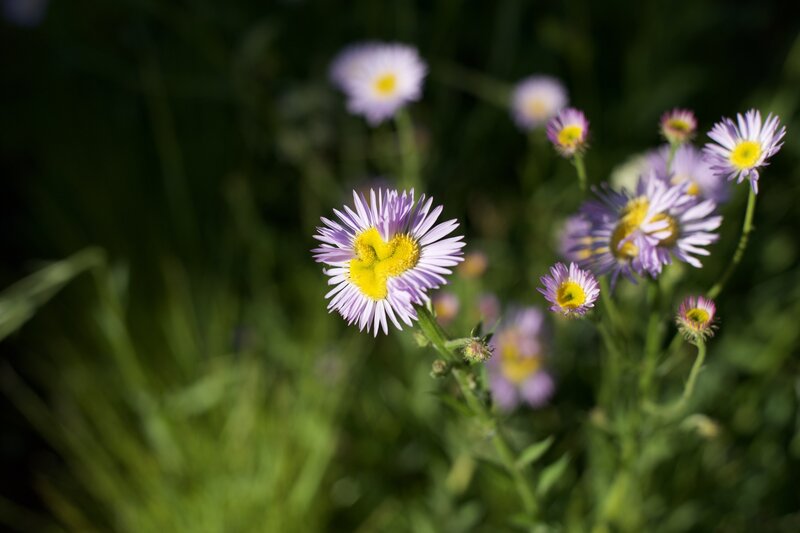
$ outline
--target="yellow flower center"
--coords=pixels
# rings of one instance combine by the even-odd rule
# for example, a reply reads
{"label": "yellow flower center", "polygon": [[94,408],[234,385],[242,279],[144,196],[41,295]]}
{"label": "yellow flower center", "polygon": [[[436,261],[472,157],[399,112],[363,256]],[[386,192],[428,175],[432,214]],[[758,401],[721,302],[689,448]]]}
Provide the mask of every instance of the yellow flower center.
{"label": "yellow flower center", "polygon": [[644,196],[630,200],[623,210],[619,222],[612,233],[610,245],[611,252],[617,259],[628,260],[637,256],[639,251],[637,246],[632,241],[627,241],[620,245],[629,236],[643,223],[649,208],[649,202]]}
{"label": "yellow flower center", "polygon": [[586,300],[586,295],[580,284],[571,280],[566,281],[561,283],[556,292],[556,303],[561,307],[570,310],[572,310],[584,304]]}
{"label": "yellow flower center", "polygon": [[676,220],[672,217],[664,213],[660,213],[651,219],[655,222],[666,220],[668,224],[667,229],[670,233],[670,235],[660,240],[658,244],[659,246],[672,247],[677,243],[679,232],[679,227]]}
{"label": "yellow flower center", "polygon": [[691,125],[684,120],[676,118],[672,118],[667,121],[667,128],[674,131],[685,134],[689,133],[691,130]]}
{"label": "yellow flower center", "polygon": [[397,86],[397,78],[395,74],[391,73],[387,73],[377,78],[374,83],[374,88],[377,93],[382,96],[390,96],[395,90]]}
{"label": "yellow flower center", "polygon": [[567,125],[558,133],[557,138],[559,145],[566,148],[575,148],[582,138],[583,132],[583,128],[578,125]]}
{"label": "yellow flower center", "polygon": [[350,279],[361,291],[364,295],[374,300],[384,299],[387,295],[387,283],[389,278],[398,276],[417,265],[420,255],[420,246],[408,234],[396,234],[389,242],[385,242],[376,228],[371,228],[362,232],[355,238],[354,247],[356,257],[350,261],[349,270]]}
{"label": "yellow flower center", "polygon": [[515,384],[519,384],[533,374],[538,371],[541,366],[541,358],[537,356],[523,356],[518,349],[518,340],[517,335],[508,335],[503,341],[500,353],[501,361],[501,371],[504,377]]}
{"label": "yellow flower center", "polygon": [[741,170],[752,168],[758,161],[761,155],[761,146],[758,142],[752,141],[742,141],[737,145],[735,146],[730,155],[730,162],[736,167]]}
{"label": "yellow flower center", "polygon": [[675,174],[669,182],[673,185],[677,185],[687,181],[689,182],[686,192],[692,196],[698,196],[701,192],[700,186],[693,180],[692,180],[690,175],[682,174]]}
{"label": "yellow flower center", "polygon": [[694,308],[689,310],[686,314],[687,319],[696,327],[701,327],[709,321],[710,317],[709,313],[704,309],[698,308]]}
{"label": "yellow flower center", "polygon": [[525,108],[526,112],[533,118],[538,119],[544,119],[547,115],[547,106],[541,99],[535,98],[527,101]]}

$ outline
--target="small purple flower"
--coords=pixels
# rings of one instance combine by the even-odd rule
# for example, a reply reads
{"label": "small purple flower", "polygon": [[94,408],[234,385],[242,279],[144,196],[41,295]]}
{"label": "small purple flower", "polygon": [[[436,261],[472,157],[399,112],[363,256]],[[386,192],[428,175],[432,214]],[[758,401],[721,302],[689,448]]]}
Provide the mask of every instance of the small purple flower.
{"label": "small purple flower", "polygon": [[708,135],[714,142],[705,145],[704,150],[714,171],[730,180],[736,180],[739,184],[745,179],[749,179],[754,193],[758,192],[759,169],[767,165],[769,159],[779,151],[783,143],[781,141],[785,134],[785,127],[780,127],[779,117],[769,114],[763,124],[760,112],[752,109],[743,114],[737,114],[737,123],[726,117],[714,125]]}
{"label": "small purple flower", "polygon": [[689,296],[680,305],[676,319],[679,329],[688,340],[703,340],[714,335],[716,307],[714,302],[710,299],[702,296]]}
{"label": "small purple flower", "polygon": [[540,407],[549,400],[555,389],[554,379],[543,367],[545,358],[543,313],[536,307],[527,307],[511,313],[492,338],[491,345],[494,355],[487,363],[490,385],[494,402],[501,410],[510,411],[522,402],[532,407]]}
{"label": "small purple flower", "polygon": [[571,318],[583,316],[593,306],[599,295],[599,286],[593,274],[580,268],[573,262],[568,267],[562,263],[556,263],[550,270],[550,275],[541,277],[540,279],[545,288],[537,288],[552,305],[549,310]]}
{"label": "small purple flower", "polygon": [[562,110],[547,123],[546,133],[548,138],[559,153],[564,157],[569,158],[581,152],[586,148],[586,144],[589,131],[589,123],[582,111],[574,108],[567,108]]}
{"label": "small purple flower", "polygon": [[460,306],[460,302],[458,296],[450,292],[443,291],[436,294],[432,297],[432,304],[437,319],[441,325],[445,326],[451,323],[457,316]]}
{"label": "small purple flower", "polygon": [[660,121],[660,131],[664,138],[671,144],[681,144],[691,139],[696,131],[697,123],[694,113],[689,110],[676,108],[663,114]]}
{"label": "small purple flower", "polygon": [[496,295],[492,293],[484,293],[480,295],[478,302],[478,308],[480,316],[486,328],[491,329],[500,318],[500,302]]}
{"label": "small purple flower", "polygon": [[417,316],[414,306],[429,302],[427,291],[446,284],[445,276],[453,272],[449,269],[462,261],[463,236],[447,237],[459,226],[455,219],[435,224],[443,209],[442,205],[431,210],[432,200],[423,195],[416,201],[413,192],[379,189],[370,191],[369,199],[353,191],[354,209],[346,205],[343,211],[333,210],[339,221],[322,218],[323,226],[318,228],[314,238],[323,243],[313,251],[315,260],[328,266],[324,271],[334,288],[326,294],[329,311],[336,310],[350,324],[357,323],[360,330],[389,333],[387,320],[402,330],[401,321],[410,327]]}
{"label": "small purple flower", "polygon": [[371,125],[376,125],[395,115],[397,111],[410,102],[419,100],[422,95],[422,84],[427,72],[427,66],[414,47],[397,43],[388,43],[368,42],[347,47],[335,58],[330,68],[330,77],[332,82],[348,96],[348,109],[351,113],[364,116]]}
{"label": "small purple flower", "polygon": [[541,75],[535,75],[524,79],[515,86],[511,99],[511,108],[512,116],[519,128],[528,131],[544,125],[562,109],[566,106],[568,101],[566,89],[560,81],[554,77]]}

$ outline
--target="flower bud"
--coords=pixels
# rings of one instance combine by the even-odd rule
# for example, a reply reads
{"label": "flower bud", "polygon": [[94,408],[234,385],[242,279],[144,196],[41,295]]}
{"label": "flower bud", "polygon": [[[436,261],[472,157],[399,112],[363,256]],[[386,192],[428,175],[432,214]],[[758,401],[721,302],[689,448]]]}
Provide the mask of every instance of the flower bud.
{"label": "flower bud", "polygon": [[445,377],[449,373],[450,369],[449,365],[445,361],[441,359],[437,359],[432,362],[431,377],[436,378],[440,378]]}
{"label": "flower bud", "polygon": [[490,346],[481,338],[475,337],[470,339],[468,343],[464,345],[463,354],[466,360],[473,363],[481,363],[491,358],[492,352]]}

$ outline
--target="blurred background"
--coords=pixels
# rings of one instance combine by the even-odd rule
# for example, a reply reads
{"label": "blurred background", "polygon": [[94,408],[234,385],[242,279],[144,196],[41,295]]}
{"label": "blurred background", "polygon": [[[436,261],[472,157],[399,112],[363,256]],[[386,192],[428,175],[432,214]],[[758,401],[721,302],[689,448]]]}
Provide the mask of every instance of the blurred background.
{"label": "blurred background", "polygon": [[[0,343],[0,523],[14,531],[453,531],[505,531],[518,502],[503,475],[487,460],[474,428],[441,399],[449,385],[429,378],[433,353],[417,348],[409,331],[373,339],[326,312],[326,280],[309,253],[318,219],[348,200],[352,189],[395,180],[400,163],[391,122],[374,129],[345,112],[344,101],[327,82],[328,63],[344,45],[364,39],[395,40],[417,45],[430,67],[422,102],[411,106],[427,191],[445,206],[444,217],[461,219],[469,250],[486,256],[486,272],[460,270],[449,289],[461,302],[450,329],[463,335],[478,321],[481,296],[495,294],[502,306],[542,304],[536,280],[557,257],[557,229],[580,201],[571,165],[553,155],[542,137],[519,132],[497,95],[533,72],[559,76],[592,123],[592,147],[586,158],[591,182],[600,183],[632,155],[657,146],[659,115],[675,105],[695,109],[703,133],[718,119],[753,107],[780,114],[787,127],[786,145],[762,176],[755,232],[744,260],[718,304],[721,320],[693,406],[694,418],[653,438],[642,467],[638,500],[626,501],[612,522],[617,531],[800,531],[800,415],[798,209],[800,183],[800,4],[775,0],[495,2],[324,1],[214,2],[2,0],[0,112],[0,237],[2,241]],[[507,423],[520,444],[555,435],[550,460],[569,452],[571,461],[548,495],[544,519],[567,530],[586,531],[608,486],[600,456],[593,456],[597,377],[604,361],[590,327],[553,323],[550,361],[559,389],[548,407],[509,414]],[[707,288],[728,261],[738,239],[747,189],[734,187],[720,241],[702,271],[675,270],[683,291]],[[662,386],[677,392],[692,360],[687,357]]]}

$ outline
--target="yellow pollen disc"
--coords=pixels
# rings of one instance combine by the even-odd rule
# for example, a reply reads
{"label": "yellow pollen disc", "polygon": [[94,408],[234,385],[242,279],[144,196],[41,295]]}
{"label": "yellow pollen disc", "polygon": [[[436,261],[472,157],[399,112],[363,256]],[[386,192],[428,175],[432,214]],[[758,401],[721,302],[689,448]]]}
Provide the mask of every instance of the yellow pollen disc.
{"label": "yellow pollen disc", "polygon": [[729,158],[731,163],[740,170],[749,169],[756,165],[761,155],[761,146],[758,142],[752,141],[742,141],[735,146],[731,153]]}
{"label": "yellow pollen disc", "polygon": [[689,123],[681,119],[674,118],[667,121],[667,128],[685,134],[691,131],[691,127]]}
{"label": "yellow pollen disc", "polygon": [[398,276],[409,269],[413,268],[418,262],[420,255],[419,245],[407,234],[397,234],[389,242],[385,242],[376,228],[371,228],[361,233],[355,238],[354,247],[356,257],[350,261],[349,270],[349,278],[361,291],[364,295],[374,300],[380,300],[387,297],[387,283],[389,278]]}
{"label": "yellow pollen disc", "polygon": [[577,283],[568,279],[560,285],[556,292],[556,303],[561,307],[570,310],[572,310],[584,304],[586,300],[586,295],[582,287]]}
{"label": "yellow pollen disc", "polygon": [[508,380],[515,384],[520,383],[539,370],[541,363],[540,357],[536,356],[523,356],[519,351],[517,346],[518,340],[516,335],[512,335],[503,344],[500,355],[501,357],[501,372]]}
{"label": "yellow pollen disc", "polygon": [[687,194],[693,196],[698,196],[701,192],[700,186],[694,181],[693,181],[689,175],[683,174],[675,174],[669,182],[673,185],[677,185],[688,181],[689,185],[686,190]]}
{"label": "yellow pollen disc", "polygon": [[692,181],[688,187],[686,193],[692,196],[696,196],[700,194],[700,188],[697,184],[697,183]]}
{"label": "yellow pollen disc", "polygon": [[389,96],[395,91],[397,84],[397,79],[395,75],[396,74],[388,73],[377,78],[374,83],[374,87],[376,92],[383,96]]}
{"label": "yellow pollen disc", "polygon": [[695,326],[703,326],[709,321],[710,317],[709,313],[705,309],[697,308],[693,308],[686,313],[687,319]]}
{"label": "yellow pollen disc", "polygon": [[575,148],[582,138],[583,132],[583,127],[576,125],[567,125],[558,133],[557,138],[559,145],[566,148]]}
{"label": "yellow pollen disc", "polygon": [[629,236],[643,223],[649,208],[649,202],[644,196],[630,200],[623,210],[619,222],[612,233],[611,238],[610,246],[612,254],[618,259],[624,260],[628,260],[637,256],[639,251],[637,246],[632,241],[627,241],[620,245]]}
{"label": "yellow pollen disc", "polygon": [[672,217],[666,214],[661,213],[652,218],[653,222],[656,222],[665,220],[669,223],[667,229],[670,233],[669,236],[660,240],[658,244],[659,246],[672,247],[677,243],[679,232],[679,227],[676,220]]}
{"label": "yellow pollen disc", "polygon": [[525,108],[526,112],[532,117],[538,119],[544,119],[547,115],[547,106],[544,102],[539,99],[531,99],[526,102]]}

